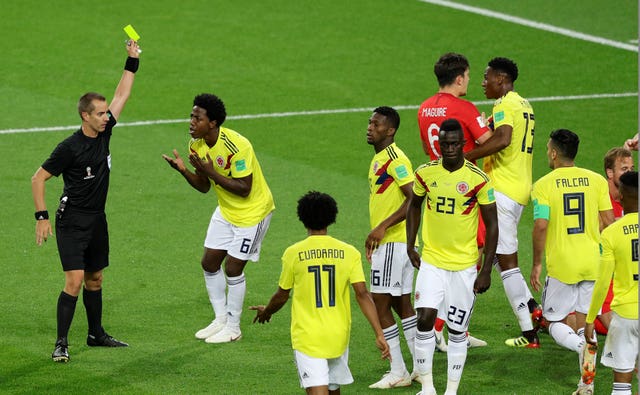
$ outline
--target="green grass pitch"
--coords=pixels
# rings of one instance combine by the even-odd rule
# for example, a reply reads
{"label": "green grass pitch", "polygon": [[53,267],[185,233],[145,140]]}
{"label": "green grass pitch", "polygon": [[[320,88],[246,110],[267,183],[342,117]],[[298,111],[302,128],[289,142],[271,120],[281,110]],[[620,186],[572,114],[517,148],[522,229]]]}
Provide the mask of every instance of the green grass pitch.
{"label": "green grass pitch", "polygon": [[[401,124],[396,140],[416,166],[426,160],[420,148],[416,118],[417,105],[437,90],[432,64],[445,51],[463,52],[471,62],[469,98],[484,112],[492,110],[480,87],[486,62],[495,55],[515,58],[521,71],[515,90],[532,100],[536,116],[534,180],[548,171],[544,148],[550,131],[561,126],[576,131],[582,140],[576,164],[602,173],[602,155],[638,130],[638,52],[585,40],[506,20],[416,0],[237,1],[47,2],[28,0],[3,5],[0,49],[3,55],[0,89],[0,225],[0,393],[245,394],[300,394],[289,338],[289,304],[265,326],[252,325],[253,314],[246,309],[242,319],[243,339],[235,344],[209,345],[195,339],[193,334],[212,318],[199,263],[206,226],[216,202],[214,194],[198,194],[160,158],[174,148],[185,154],[192,96],[204,92],[215,92],[225,101],[230,118],[225,124],[248,137],[253,143],[278,206],[258,264],[248,264],[246,306],[265,303],[276,289],[283,249],[306,235],[295,215],[295,200],[311,188],[330,193],[338,200],[340,214],[330,233],[362,249],[368,230],[366,169],[373,153],[364,136],[370,111],[381,104],[401,107]],[[80,303],[70,333],[71,363],[62,366],[49,360],[55,337],[55,301],[64,283],[53,238],[44,247],[35,246],[30,177],[58,143],[79,126],[75,105],[80,94],[93,89],[111,98],[125,60],[123,25],[132,24],[141,35],[141,65],[131,97],[119,121],[123,124],[147,120],[149,124],[116,127],[111,147],[113,161],[110,194],[107,206],[111,239],[111,266],[104,272],[105,326],[111,334],[132,344],[128,349],[96,350],[85,346],[86,318]],[[579,378],[576,355],[557,346],[548,335],[542,335],[541,350],[513,350],[503,345],[503,340],[520,332],[496,273],[490,290],[479,297],[471,324],[472,333],[490,343],[487,348],[470,350],[459,394],[571,394]],[[623,0],[604,6],[598,0],[515,2],[504,0],[461,1],[465,4],[637,47],[637,2]],[[343,393],[366,394],[389,366],[379,359],[368,324],[355,305],[349,360],[355,383],[343,388]],[[520,224],[520,264],[527,280],[531,263],[531,208],[527,207]],[[437,353],[434,362],[435,385],[443,393],[446,381],[446,355]],[[611,393],[612,372],[599,365],[596,394]],[[47,182],[47,205],[52,211],[62,186],[61,179]],[[420,388],[389,389],[392,394],[415,394]],[[58,127],[64,130],[23,132],[27,129]]]}

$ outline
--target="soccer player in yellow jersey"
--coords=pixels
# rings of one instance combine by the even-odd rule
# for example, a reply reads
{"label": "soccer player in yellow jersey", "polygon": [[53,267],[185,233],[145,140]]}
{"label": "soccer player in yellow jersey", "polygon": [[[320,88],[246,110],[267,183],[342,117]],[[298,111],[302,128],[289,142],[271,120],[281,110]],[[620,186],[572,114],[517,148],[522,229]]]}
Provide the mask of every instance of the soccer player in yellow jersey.
{"label": "soccer player in yellow jersey", "polygon": [[[464,159],[463,150],[464,140],[462,128],[456,119],[447,119],[440,125],[439,140],[442,157],[418,168],[415,173],[415,179],[406,217],[407,239],[407,252],[414,266],[419,269],[415,289],[415,305],[418,316],[415,350],[416,368],[422,384],[422,395],[432,395],[436,393],[433,383],[432,368],[435,345],[434,323],[440,307],[447,313],[448,341],[448,378],[446,395],[456,395],[467,354],[467,331],[476,293],[482,293],[488,289],[491,281],[491,266],[494,259],[498,236],[497,216],[492,184],[488,176],[472,163]],[[486,224],[486,236],[483,265],[479,272],[476,267],[478,256],[476,238],[479,214]],[[422,254],[418,253],[414,248],[419,226],[423,201],[425,205],[422,226]]]}
{"label": "soccer player in yellow jersey", "polygon": [[595,346],[593,322],[605,298],[610,281],[613,276],[614,299],[611,303],[612,316],[601,359],[602,364],[613,369],[613,387],[612,394],[631,395],[633,373],[638,356],[638,205],[638,172],[630,171],[620,176],[620,195],[625,215],[602,232],[602,252],[598,276],[595,283],[591,302],[586,319],[585,336],[590,344]]}
{"label": "soccer player in yellow jersey", "polygon": [[506,295],[518,320],[523,336],[506,340],[505,344],[518,347],[539,348],[539,340],[532,322],[532,315],[536,321],[541,320],[542,313],[538,304],[533,297],[518,266],[518,240],[517,235],[518,225],[523,209],[528,203],[532,182],[532,159],[534,126],[535,122],[533,110],[529,102],[514,91],[514,83],[519,75],[517,65],[510,59],[498,57],[491,60],[486,68],[482,85],[487,98],[495,100],[492,116],[493,135],[477,148],[464,154],[467,159],[473,161],[484,157],[483,168],[494,184],[499,226],[500,230],[497,251],[498,266]]}
{"label": "soccer player in yellow jersey", "polygon": [[[558,344],[581,355],[585,346],[584,330],[585,318],[594,284],[598,272],[600,231],[600,220],[606,226],[613,222],[613,214],[609,197],[607,181],[600,175],[592,171],[574,166],[574,161],[578,151],[579,137],[568,129],[559,129],[551,132],[547,147],[547,155],[551,172],[538,180],[533,187],[532,196],[534,209],[533,248],[533,263],[529,282],[536,292],[541,288],[540,277],[544,255],[547,271],[542,301],[544,317],[549,324],[549,333]],[[566,316],[575,311],[576,332],[567,324]],[[587,387],[592,384],[588,376],[583,375],[580,386]]]}
{"label": "soccer player in yellow jersey", "polygon": [[[196,338],[203,339],[208,343],[223,343],[241,339],[240,320],[246,287],[243,270],[248,260],[258,262],[262,242],[270,223],[272,212],[275,208],[272,195],[264,177],[252,146],[248,140],[235,131],[222,126],[226,116],[224,104],[216,95],[202,93],[194,98],[189,131],[192,138],[189,144],[189,160],[196,172],[189,171],[177,151],[173,150],[174,159],[164,154],[164,159],[185,178],[194,189],[206,194],[213,186],[218,200],[218,205],[211,218],[204,244],[204,253],[201,261],[207,292],[215,314],[215,319],[206,327],[195,333]],[[224,274],[220,269],[224,260]]]}
{"label": "soccer player in yellow jersey", "polygon": [[394,138],[400,123],[400,117],[396,110],[390,107],[383,106],[375,109],[369,120],[367,131],[367,143],[373,146],[375,154],[370,164],[368,176],[370,190],[369,207],[371,230],[365,242],[367,260],[371,263],[371,283],[370,288],[384,334],[391,351],[391,369],[379,380],[368,388],[384,389],[411,385],[412,379],[404,362],[400,345],[400,332],[391,309],[395,309],[401,320],[403,332],[412,356],[416,327],[417,317],[412,305],[411,296],[413,285],[414,269],[406,253],[406,231],[405,222],[407,202],[412,190],[413,178],[413,170],[410,160],[396,144]]}
{"label": "soccer player in yellow jersey", "polygon": [[[622,217],[624,213],[620,200],[619,185],[619,179],[621,175],[634,169],[634,163],[631,151],[623,147],[614,147],[605,153],[604,164],[605,175],[608,182],[610,199],[612,204],[614,216],[616,220]],[[602,306],[601,314],[597,316],[594,322],[597,333],[606,335],[611,318],[611,313],[610,304],[613,297],[612,283],[605,301]]]}
{"label": "soccer player in yellow jersey", "polygon": [[297,209],[298,217],[307,230],[308,237],[286,249],[282,257],[282,269],[277,290],[266,306],[250,306],[258,312],[253,322],[265,323],[270,321],[271,316],[284,306],[293,290],[293,298],[291,310],[291,341],[301,386],[306,389],[306,394],[340,394],[340,385],[352,383],[353,379],[348,366],[348,349],[351,326],[350,285],[353,289],[360,308],[375,332],[377,346],[381,351],[383,358],[389,358],[389,347],[386,341],[376,313],[376,308],[366,287],[360,254],[356,248],[328,235],[327,227],[335,222],[338,211],[337,203],[330,195],[314,191],[306,194],[299,199]]}

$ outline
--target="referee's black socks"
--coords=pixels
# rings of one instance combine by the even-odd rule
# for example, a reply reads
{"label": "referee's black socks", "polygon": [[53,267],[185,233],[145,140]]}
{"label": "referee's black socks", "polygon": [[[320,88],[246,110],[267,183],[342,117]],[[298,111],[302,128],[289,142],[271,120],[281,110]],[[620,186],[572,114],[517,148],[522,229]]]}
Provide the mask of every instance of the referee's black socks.
{"label": "referee's black socks", "polygon": [[78,298],[77,296],[73,296],[61,291],[58,299],[57,308],[57,338],[67,338],[68,334],[73,318]]}
{"label": "referee's black socks", "polygon": [[83,302],[86,310],[88,323],[88,334],[98,338],[105,334],[101,324],[102,314],[102,290],[100,289],[96,291],[90,291],[83,287]]}

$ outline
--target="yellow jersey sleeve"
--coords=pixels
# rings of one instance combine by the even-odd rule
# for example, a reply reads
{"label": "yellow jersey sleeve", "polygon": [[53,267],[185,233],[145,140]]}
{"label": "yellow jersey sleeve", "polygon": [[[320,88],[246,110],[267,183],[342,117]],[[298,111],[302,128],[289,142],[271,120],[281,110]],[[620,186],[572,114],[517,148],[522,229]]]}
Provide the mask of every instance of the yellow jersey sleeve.
{"label": "yellow jersey sleeve", "polygon": [[[405,202],[405,196],[400,187],[413,182],[414,177],[411,163],[407,156],[393,143],[385,149],[376,154],[371,161],[368,178],[370,187],[369,202],[370,224],[372,229],[377,226],[395,212]],[[406,242],[405,220],[388,228],[383,239],[380,244],[391,242]]]}

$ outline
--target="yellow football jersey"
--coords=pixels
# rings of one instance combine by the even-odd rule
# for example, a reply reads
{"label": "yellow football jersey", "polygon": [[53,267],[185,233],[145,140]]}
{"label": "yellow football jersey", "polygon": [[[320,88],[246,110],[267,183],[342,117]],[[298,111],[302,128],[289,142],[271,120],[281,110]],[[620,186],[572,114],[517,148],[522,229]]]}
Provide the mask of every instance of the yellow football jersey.
{"label": "yellow football jersey", "polygon": [[566,284],[574,284],[584,280],[596,280],[600,257],[600,248],[599,212],[612,209],[608,191],[608,183],[601,175],[589,170],[573,166],[557,168],[538,180],[533,187],[532,198],[534,206],[534,220],[539,218],[548,220],[545,253],[546,266],[548,275]]}
{"label": "yellow football jersey", "polygon": [[[393,143],[375,155],[370,164],[368,177],[370,189],[369,208],[371,229],[375,227],[397,210],[403,204],[405,197],[400,187],[413,182],[413,169],[410,161],[406,155]],[[380,244],[391,242],[401,242],[406,243],[406,231],[405,220],[388,228]]]}
{"label": "yellow football jersey", "polygon": [[480,214],[478,205],[487,205],[495,202],[492,184],[488,176],[472,163],[465,160],[463,167],[451,173],[441,165],[442,158],[421,166],[416,170],[413,191],[417,196],[425,196],[422,224],[422,238],[423,242],[421,255],[423,260],[435,266],[448,270],[456,271],[463,270],[476,264],[478,257],[478,249],[476,239],[478,228],[478,219]]}
{"label": "yellow football jersey", "polygon": [[495,190],[507,196],[520,204],[524,205],[528,204],[532,183],[532,163],[533,141],[535,121],[533,110],[529,102],[512,90],[496,101],[493,108],[493,115],[494,130],[503,125],[508,125],[512,127],[511,144],[498,152],[483,159],[484,170],[494,184]]}
{"label": "yellow football jersey", "polygon": [[623,318],[630,319],[638,319],[638,213],[629,213],[603,230],[602,235],[602,253],[600,271],[594,286],[592,300],[587,317],[587,322],[592,323],[595,319],[606,296],[613,275],[613,298],[610,308]]}
{"label": "yellow football jersey", "polygon": [[291,310],[291,336],[293,348],[315,358],[335,358],[343,354],[349,343],[351,325],[350,288],[351,284],[365,281],[360,252],[355,247],[327,235],[313,235],[287,248],[282,257],[282,270],[279,281],[279,287],[286,290],[293,289],[293,298]]}
{"label": "yellow football jersey", "polygon": [[189,144],[189,152],[196,153],[201,159],[206,160],[207,152],[213,161],[215,171],[227,178],[241,178],[252,175],[252,186],[250,194],[245,198],[230,192],[218,185],[210,179],[216,193],[222,216],[231,224],[242,227],[253,226],[257,224],[275,209],[273,198],[251,144],[247,139],[231,129],[220,127],[218,140],[213,147],[209,147],[203,139],[192,139]]}

